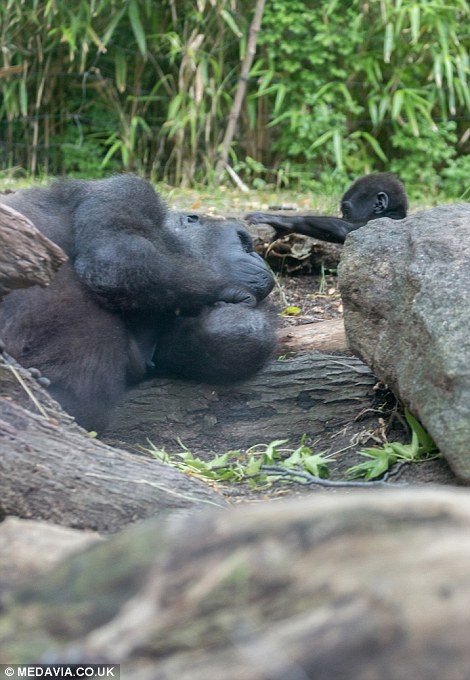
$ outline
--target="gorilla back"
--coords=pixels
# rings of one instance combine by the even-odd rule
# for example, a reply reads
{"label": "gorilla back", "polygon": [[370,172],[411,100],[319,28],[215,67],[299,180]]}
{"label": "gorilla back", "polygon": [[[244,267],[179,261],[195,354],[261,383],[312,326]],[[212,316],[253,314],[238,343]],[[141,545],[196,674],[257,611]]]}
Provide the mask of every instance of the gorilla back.
{"label": "gorilla back", "polygon": [[263,301],[273,287],[273,278],[261,258],[253,250],[250,238],[239,223],[170,212],[150,184],[136,177],[124,175],[96,181],[61,180],[44,189],[32,189],[3,197],[3,201],[28,217],[47,236],[64,249],[69,258],[49,287],[13,291],[0,305],[0,335],[8,352],[26,367],[36,367],[51,381],[50,392],[86,429],[104,430],[111,408],[129,387],[152,373],[221,383],[244,379],[262,367],[273,351],[276,341],[270,313]]}

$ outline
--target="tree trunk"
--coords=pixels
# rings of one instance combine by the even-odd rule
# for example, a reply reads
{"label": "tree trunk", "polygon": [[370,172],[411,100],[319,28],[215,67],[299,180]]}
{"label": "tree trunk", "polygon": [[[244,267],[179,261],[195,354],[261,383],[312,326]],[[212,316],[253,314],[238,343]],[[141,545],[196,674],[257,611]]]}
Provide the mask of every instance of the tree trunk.
{"label": "tree trunk", "polygon": [[48,284],[61,264],[67,260],[66,256],[58,246],[48,239],[25,217],[15,210],[1,203],[0,196],[0,299],[13,290],[28,287],[36,284],[43,286]]}
{"label": "tree trunk", "polygon": [[12,369],[4,355],[0,357],[0,514],[29,519],[39,519],[74,528],[92,529],[104,533],[112,533],[137,520],[179,509],[207,505],[224,505],[222,498],[206,485],[154,460],[112,448],[88,436],[32,379],[28,372],[15,365]]}
{"label": "tree trunk", "polygon": [[230,113],[226,130],[222,143],[221,148],[220,158],[216,166],[215,174],[217,183],[219,184],[223,170],[226,166],[228,155],[235,132],[236,126],[240,113],[242,103],[246,93],[247,81],[256,51],[257,35],[260,29],[263,12],[264,10],[265,0],[257,0],[255,8],[255,12],[253,20],[250,26],[246,54],[241,69],[240,77],[232,108]]}
{"label": "tree trunk", "polygon": [[467,604],[470,598],[470,500],[466,492],[406,491],[314,495],[308,499],[252,504],[163,524],[153,521],[137,526],[79,556],[52,572],[46,581],[23,591],[13,607],[3,613],[0,622],[0,662],[35,663],[39,657],[52,661],[120,663],[122,677],[143,680],[265,680],[269,678],[364,680],[383,678],[398,680],[465,680],[470,664]]}
{"label": "tree trunk", "polygon": [[269,442],[275,439],[294,438],[297,442],[303,434],[316,435],[339,428],[352,420],[359,411],[370,406],[371,390],[375,380],[369,369],[361,362],[352,356],[335,356],[313,352],[289,359],[275,361],[251,379],[235,385],[225,386],[212,386],[182,381],[157,379],[146,382],[129,392],[128,397],[115,411],[111,425],[105,433],[105,437],[133,444],[148,445],[148,439],[157,446],[172,450],[179,449],[178,439],[187,447],[198,452],[216,451],[221,452]]}

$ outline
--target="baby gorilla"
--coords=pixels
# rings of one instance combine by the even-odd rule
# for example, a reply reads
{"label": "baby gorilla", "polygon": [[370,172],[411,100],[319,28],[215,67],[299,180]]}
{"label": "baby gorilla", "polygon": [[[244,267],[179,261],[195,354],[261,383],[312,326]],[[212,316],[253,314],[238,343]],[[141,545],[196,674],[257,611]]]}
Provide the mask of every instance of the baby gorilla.
{"label": "baby gorilla", "polygon": [[275,347],[275,332],[269,308],[263,302],[273,287],[273,277],[262,259],[253,251],[251,239],[239,223],[170,212],[149,183],[134,176],[123,175],[96,181],[59,180],[47,188],[34,188],[3,197],[3,201],[26,216],[70,257],[48,288],[35,287],[10,293],[0,304],[0,335],[7,351],[26,367],[36,366],[51,382],[49,391],[85,428],[103,432],[112,408],[128,387],[153,374],[224,383],[248,378],[265,364]]}
{"label": "baby gorilla", "polygon": [[248,222],[256,224],[261,223],[267,224],[279,231],[289,233],[294,232],[329,242],[338,243],[344,243],[346,237],[350,232],[359,228],[371,220],[386,217],[393,219],[402,219],[406,217],[408,204],[405,189],[401,182],[392,173],[374,173],[362,177],[355,181],[342,197],[341,202],[342,217],[310,215],[290,216],[256,212],[248,214],[245,218]]}

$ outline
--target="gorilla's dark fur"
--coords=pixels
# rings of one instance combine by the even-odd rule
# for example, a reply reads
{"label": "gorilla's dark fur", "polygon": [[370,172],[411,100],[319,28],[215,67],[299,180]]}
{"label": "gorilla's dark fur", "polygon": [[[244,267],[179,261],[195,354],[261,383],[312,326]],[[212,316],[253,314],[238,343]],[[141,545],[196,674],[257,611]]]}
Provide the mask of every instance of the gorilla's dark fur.
{"label": "gorilla's dark fur", "polygon": [[250,237],[237,221],[226,221],[171,212],[148,183],[136,177],[124,175],[96,181],[61,180],[44,189],[36,188],[3,197],[3,201],[28,217],[46,235],[70,256],[48,288],[35,287],[10,293],[0,305],[0,335],[8,352],[26,367],[36,367],[51,381],[50,392],[85,428],[103,431],[112,407],[128,387],[146,377],[149,373],[223,383],[246,378],[267,362],[276,342],[270,313],[262,302],[273,287],[273,278],[262,259],[253,250]]}
{"label": "gorilla's dark fur", "polygon": [[342,218],[327,216],[308,215],[300,216],[290,216],[256,212],[246,215],[245,219],[251,223],[262,223],[270,225],[280,232],[293,232],[302,234],[325,241],[337,243],[344,243],[347,234],[364,225],[371,220],[383,217],[388,217],[394,219],[402,219],[406,217],[408,205],[405,189],[401,182],[391,173],[374,173],[362,177],[355,181],[342,197],[341,202]]}

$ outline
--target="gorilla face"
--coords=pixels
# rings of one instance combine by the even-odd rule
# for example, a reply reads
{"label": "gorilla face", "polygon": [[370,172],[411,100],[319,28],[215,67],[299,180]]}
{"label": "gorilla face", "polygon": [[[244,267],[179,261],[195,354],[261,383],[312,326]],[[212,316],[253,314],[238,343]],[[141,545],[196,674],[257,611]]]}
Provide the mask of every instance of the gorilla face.
{"label": "gorilla face", "polygon": [[263,300],[271,291],[274,285],[274,277],[264,261],[254,250],[251,235],[235,220],[223,220],[194,214],[176,213],[170,213],[167,219],[167,224],[175,234],[179,235],[192,257],[205,261],[208,267],[234,285],[244,288],[253,296],[257,302]]}

